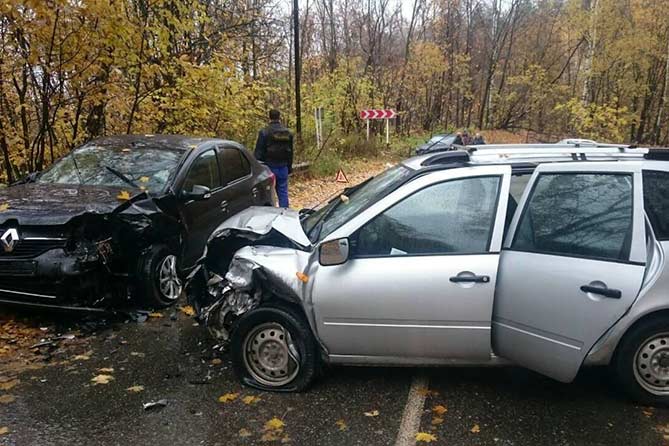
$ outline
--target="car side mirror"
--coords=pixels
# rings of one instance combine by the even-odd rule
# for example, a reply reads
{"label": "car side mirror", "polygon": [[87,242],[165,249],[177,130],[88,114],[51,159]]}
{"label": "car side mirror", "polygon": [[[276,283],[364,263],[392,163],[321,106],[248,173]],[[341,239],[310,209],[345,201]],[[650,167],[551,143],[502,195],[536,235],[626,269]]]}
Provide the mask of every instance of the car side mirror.
{"label": "car side mirror", "polygon": [[326,266],[339,265],[345,263],[349,257],[349,242],[348,238],[343,238],[334,240],[322,243],[319,248],[319,261],[321,265]]}
{"label": "car side mirror", "polygon": [[193,185],[191,191],[183,191],[183,195],[186,199],[198,201],[199,200],[204,200],[210,198],[211,192],[209,188],[205,186],[201,185]]}

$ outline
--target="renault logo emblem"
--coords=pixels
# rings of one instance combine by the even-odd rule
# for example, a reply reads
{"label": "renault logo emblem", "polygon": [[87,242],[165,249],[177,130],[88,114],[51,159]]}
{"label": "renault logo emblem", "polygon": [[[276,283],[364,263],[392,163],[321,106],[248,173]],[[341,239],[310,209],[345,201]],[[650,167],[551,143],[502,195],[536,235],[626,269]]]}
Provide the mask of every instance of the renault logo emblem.
{"label": "renault logo emblem", "polygon": [[0,243],[2,247],[6,253],[11,253],[14,249],[20,238],[17,229],[11,228],[4,232],[4,233],[0,238]]}

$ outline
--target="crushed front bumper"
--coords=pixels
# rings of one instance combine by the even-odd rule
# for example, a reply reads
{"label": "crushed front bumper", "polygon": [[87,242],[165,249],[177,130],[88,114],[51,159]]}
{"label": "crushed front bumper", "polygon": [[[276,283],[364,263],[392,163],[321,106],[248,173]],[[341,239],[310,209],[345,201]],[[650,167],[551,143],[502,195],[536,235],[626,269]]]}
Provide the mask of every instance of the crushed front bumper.
{"label": "crushed front bumper", "polygon": [[109,300],[114,298],[119,288],[106,264],[105,259],[100,250],[67,252],[64,247],[48,250],[31,258],[9,258],[5,256],[0,258],[0,302],[31,306],[84,307],[89,308],[102,307]]}

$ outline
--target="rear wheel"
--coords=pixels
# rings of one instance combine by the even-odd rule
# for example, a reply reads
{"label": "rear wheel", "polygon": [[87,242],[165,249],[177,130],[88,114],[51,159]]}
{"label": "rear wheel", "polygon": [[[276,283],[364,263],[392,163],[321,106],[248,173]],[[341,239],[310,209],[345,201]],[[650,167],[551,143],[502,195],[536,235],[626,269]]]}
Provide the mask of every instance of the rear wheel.
{"label": "rear wheel", "polygon": [[290,308],[260,307],[242,316],[233,330],[231,349],[234,369],[241,381],[248,385],[266,390],[299,392],[304,390],[312,383],[317,373],[318,353],[315,340],[308,324],[300,313]]}
{"label": "rear wheel", "polygon": [[181,295],[183,288],[181,279],[179,277],[177,265],[178,261],[176,255],[169,250],[166,246],[158,245],[153,247],[146,253],[142,263],[141,274],[139,279],[141,296],[145,304],[151,307],[166,307],[175,303]]}
{"label": "rear wheel", "polygon": [[613,364],[617,378],[629,395],[638,401],[645,404],[664,405],[669,404],[669,321],[663,318],[655,318],[639,325],[626,334],[618,348]]}

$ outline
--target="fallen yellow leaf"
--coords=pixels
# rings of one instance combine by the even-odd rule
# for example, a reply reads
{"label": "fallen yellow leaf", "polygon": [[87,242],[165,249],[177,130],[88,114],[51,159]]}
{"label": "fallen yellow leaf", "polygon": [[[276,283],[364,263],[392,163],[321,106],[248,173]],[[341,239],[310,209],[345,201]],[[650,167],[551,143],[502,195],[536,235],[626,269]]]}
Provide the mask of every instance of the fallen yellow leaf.
{"label": "fallen yellow leaf", "polygon": [[335,423],[338,427],[340,431],[344,431],[348,429],[348,427],[344,420],[342,419],[338,420]]}
{"label": "fallen yellow leaf", "polygon": [[432,421],[431,422],[432,425],[439,425],[443,423],[444,419],[440,417],[433,417]]}
{"label": "fallen yellow leaf", "polygon": [[100,374],[91,379],[91,381],[94,385],[103,384],[107,384],[112,380],[114,380],[114,377],[110,375]]}
{"label": "fallen yellow leaf", "polygon": [[143,183],[146,183],[150,181],[150,178],[146,176],[143,176],[139,178],[139,181]]}
{"label": "fallen yellow leaf", "polygon": [[135,385],[128,388],[126,390],[130,392],[137,393],[141,392],[144,390],[144,386],[139,385]]}
{"label": "fallen yellow leaf", "polygon": [[75,355],[72,359],[77,361],[80,360],[90,360],[90,356],[85,354],[81,354],[79,355]]}
{"label": "fallen yellow leaf", "polygon": [[651,417],[653,415],[653,411],[651,410],[643,410],[642,412],[644,416],[649,417]]}
{"label": "fallen yellow leaf", "polygon": [[245,397],[241,400],[246,404],[249,405],[254,404],[262,400],[260,399],[262,398],[255,396],[250,395]]}
{"label": "fallen yellow leaf", "polygon": [[162,313],[158,312],[152,312],[148,314],[148,317],[153,318],[162,318],[164,317]]}
{"label": "fallen yellow leaf", "polygon": [[9,390],[18,385],[20,381],[17,379],[13,379],[5,382],[0,382],[0,390]]}
{"label": "fallen yellow leaf", "polygon": [[9,208],[9,204],[7,203],[4,203],[0,204],[0,212],[4,212],[8,210]]}
{"label": "fallen yellow leaf", "polygon": [[128,200],[130,199],[130,195],[128,191],[123,190],[121,191],[120,191],[116,198],[119,200]]}
{"label": "fallen yellow leaf", "polygon": [[222,360],[218,358],[214,358],[213,360],[212,358],[211,364],[214,365],[220,365],[222,362]]}
{"label": "fallen yellow leaf", "polygon": [[379,415],[379,411],[377,410],[373,410],[369,412],[364,412],[364,415],[368,417],[375,417]]}
{"label": "fallen yellow leaf", "polygon": [[106,368],[102,368],[98,369],[99,372],[104,373],[113,373],[114,371],[114,369],[110,367],[104,367]]}
{"label": "fallen yellow leaf", "polygon": [[233,401],[239,396],[239,393],[226,393],[218,398],[218,402],[225,403]]}
{"label": "fallen yellow leaf", "polygon": [[434,391],[424,387],[420,388],[419,388],[417,392],[421,395],[424,396],[436,396],[440,394],[436,391]]}
{"label": "fallen yellow leaf", "polygon": [[0,435],[4,435],[8,433],[9,432],[9,428],[7,427],[0,427]]}
{"label": "fallen yellow leaf", "polygon": [[437,405],[432,408],[432,411],[439,416],[441,416],[445,414],[448,410],[445,406],[441,405]]}
{"label": "fallen yellow leaf", "polygon": [[252,434],[250,431],[244,428],[241,428],[239,431],[238,435],[243,438],[251,436]]}
{"label": "fallen yellow leaf", "polygon": [[11,403],[15,401],[15,397],[12,395],[1,395],[0,398],[0,404],[7,404]]}
{"label": "fallen yellow leaf", "polygon": [[478,433],[480,432],[480,428],[478,424],[476,424],[471,428],[470,432],[474,433]]}
{"label": "fallen yellow leaf", "polygon": [[285,424],[281,419],[274,417],[273,418],[266,422],[264,426],[264,430],[268,431],[277,430],[281,430],[284,428]]}
{"label": "fallen yellow leaf", "polygon": [[185,305],[187,306],[182,306],[179,308],[181,312],[188,316],[193,316],[195,315],[195,311],[193,307],[189,305]]}
{"label": "fallen yellow leaf", "polygon": [[424,432],[418,432],[415,437],[416,441],[419,442],[425,442],[427,443],[432,442],[437,440],[436,436],[432,434]]}

